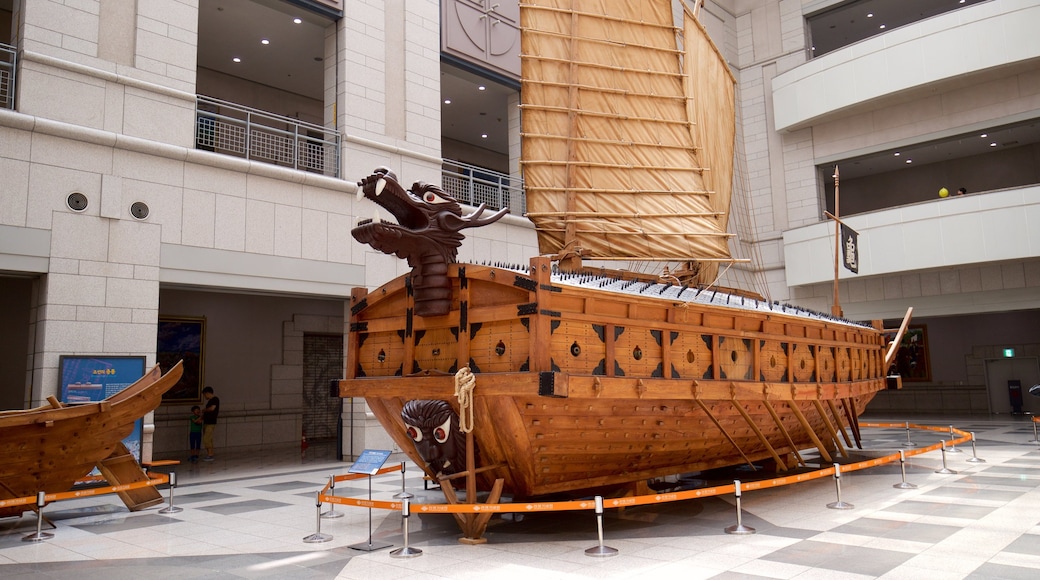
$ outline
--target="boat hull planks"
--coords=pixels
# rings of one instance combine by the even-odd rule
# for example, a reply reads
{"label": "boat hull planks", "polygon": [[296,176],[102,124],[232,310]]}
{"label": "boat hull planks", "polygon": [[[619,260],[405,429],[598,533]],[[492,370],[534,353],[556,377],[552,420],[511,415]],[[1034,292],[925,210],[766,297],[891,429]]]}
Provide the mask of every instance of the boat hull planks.
{"label": "boat hull planks", "polygon": [[878,327],[749,308],[733,308],[561,284],[549,274],[547,260],[535,257],[527,271],[454,264],[448,272],[453,281],[452,311],[442,317],[412,317],[406,283],[399,279],[371,293],[359,289],[353,297],[347,358],[353,363],[339,386],[342,397],[363,397],[394,441],[422,466],[400,414],[405,402],[417,399],[445,400],[459,413],[453,374],[464,365],[474,372],[474,434],[481,465],[498,466],[477,476],[485,490],[501,477],[508,492],[523,498],[622,485],[657,477],[752,462],[771,461],[784,470],[800,461],[799,451],[816,448],[826,461],[843,454],[859,433],[854,422],[875,394],[887,387],[882,367],[884,340]]}

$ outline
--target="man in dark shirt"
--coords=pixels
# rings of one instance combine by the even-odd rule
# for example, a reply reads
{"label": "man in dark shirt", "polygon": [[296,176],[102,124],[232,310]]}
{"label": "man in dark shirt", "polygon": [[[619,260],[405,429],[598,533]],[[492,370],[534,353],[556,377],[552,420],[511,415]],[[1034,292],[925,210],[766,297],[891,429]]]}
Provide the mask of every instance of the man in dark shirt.
{"label": "man in dark shirt", "polygon": [[202,443],[208,455],[202,461],[214,461],[214,446],[213,437],[219,413],[220,400],[215,396],[213,387],[208,386],[203,389],[202,394],[205,401],[205,405],[202,416],[203,420],[203,432]]}

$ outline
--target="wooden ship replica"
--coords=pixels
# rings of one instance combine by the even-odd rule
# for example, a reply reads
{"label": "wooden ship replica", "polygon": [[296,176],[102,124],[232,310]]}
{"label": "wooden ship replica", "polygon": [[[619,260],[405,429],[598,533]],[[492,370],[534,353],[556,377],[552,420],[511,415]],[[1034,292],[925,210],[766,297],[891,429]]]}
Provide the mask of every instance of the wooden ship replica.
{"label": "wooden ship replica", "polygon": [[[362,397],[401,450],[441,483],[450,502],[456,500],[452,481],[465,476],[468,502],[476,490],[490,490],[493,503],[505,492],[515,499],[588,494],[593,490],[632,488],[652,478],[765,461],[784,471],[804,462],[801,452],[813,448],[828,463],[860,440],[857,418],[885,383],[893,352],[879,323],[865,325],[714,288],[720,265],[730,263],[728,224],[735,141],[734,78],[689,7],[667,1],[574,3],[545,0],[521,1],[522,46],[522,159],[528,207],[544,256],[517,267],[454,263],[462,229],[495,221],[503,212],[483,218],[483,205],[470,215],[435,186],[416,182],[408,192],[385,167],[359,182],[359,195],[390,211],[398,222],[364,220],[351,232],[358,241],[408,260],[413,271],[372,291],[353,291],[341,397]],[[679,266],[666,278],[643,278],[582,267],[581,260],[665,261]],[[476,516],[459,522],[470,541],[478,541],[483,529]]]}
{"label": "wooden ship replica", "polygon": [[[113,486],[140,480],[144,473],[133,456],[128,454],[122,440],[130,434],[136,421],[159,406],[163,394],[179,381],[183,370],[180,362],[163,375],[157,364],[140,379],[121,391],[101,401],[67,406],[50,396],[48,405],[31,409],[1,411],[0,419],[0,500],[34,496],[41,491],[52,493],[68,491],[97,466]],[[146,488],[143,493],[119,493],[130,509],[139,509],[162,502],[154,488]],[[0,507],[0,517],[17,516],[36,508],[35,504]]]}

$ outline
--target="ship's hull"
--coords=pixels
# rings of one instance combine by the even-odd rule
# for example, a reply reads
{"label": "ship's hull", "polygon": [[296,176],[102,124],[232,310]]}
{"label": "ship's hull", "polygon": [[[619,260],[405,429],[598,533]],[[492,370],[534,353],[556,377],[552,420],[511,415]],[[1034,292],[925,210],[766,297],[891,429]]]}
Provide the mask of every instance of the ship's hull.
{"label": "ship's hull", "polygon": [[358,292],[354,297],[347,351],[348,377],[340,382],[341,397],[363,397],[397,445],[423,466],[400,413],[409,400],[444,400],[460,411],[455,395],[455,370],[468,365],[474,373],[473,431],[483,486],[501,477],[507,491],[522,498],[620,485],[673,474],[766,460],[783,470],[798,461],[798,451],[816,447],[826,460],[835,456],[859,436],[856,419],[876,393],[886,387],[883,334],[878,328],[785,313],[776,307],[737,308],[637,293],[625,293],[558,283],[550,278],[548,260],[535,259],[526,273],[482,266],[452,265],[448,274],[453,282],[453,308],[449,315],[423,318],[411,315],[408,277],[397,279],[372,293]]}
{"label": "ship's hull", "polygon": [[[124,438],[130,434],[136,421],[159,406],[164,393],[178,381],[183,371],[179,363],[164,375],[156,365],[143,377],[122,391],[100,402],[69,406],[48,406],[31,409],[0,412],[0,498],[32,497],[40,491],[51,493],[68,491],[77,480],[89,474],[98,462],[108,457]],[[33,506],[17,506],[0,509],[0,515],[17,515]]]}

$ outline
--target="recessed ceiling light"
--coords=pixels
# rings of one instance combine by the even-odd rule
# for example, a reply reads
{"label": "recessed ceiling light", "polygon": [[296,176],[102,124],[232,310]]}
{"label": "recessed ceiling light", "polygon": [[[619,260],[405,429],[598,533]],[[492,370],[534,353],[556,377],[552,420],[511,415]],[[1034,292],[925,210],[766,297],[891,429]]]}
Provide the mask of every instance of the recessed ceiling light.
{"label": "recessed ceiling light", "polygon": [[908,164],[912,163],[912,159],[907,159],[906,162]]}
{"label": "recessed ceiling light", "polygon": [[894,156],[898,156],[896,157],[900,156],[900,153],[899,152],[895,152],[894,155]]}
{"label": "recessed ceiling light", "polygon": [[481,91],[485,91],[486,89],[486,87],[482,85],[480,85],[479,87],[478,85],[478,90]]}
{"label": "recessed ceiling light", "polygon": [[294,18],[293,21],[296,24],[300,24],[302,23],[302,19],[298,18]]}
{"label": "recessed ceiling light", "polygon": [[883,24],[878,27],[881,29],[885,29],[886,27],[887,26]]}
{"label": "recessed ceiling light", "polygon": [[481,134],[481,138],[485,139],[489,137],[488,136],[485,132],[484,134]]}
{"label": "recessed ceiling light", "polygon": [[261,40],[261,44],[265,45],[269,45],[270,43],[270,42],[267,38]]}
{"label": "recessed ceiling light", "polygon": [[986,138],[988,135],[984,133],[980,135],[980,138]]}
{"label": "recessed ceiling light", "polygon": [[238,63],[242,62],[241,61],[241,58],[239,57],[233,57],[233,62]]}
{"label": "recessed ceiling light", "polygon": [[997,143],[996,142],[992,142],[991,144],[990,142],[990,147],[996,147],[997,145]]}
{"label": "recessed ceiling light", "polygon": [[872,13],[868,13],[867,16],[869,18],[871,18],[875,15]]}
{"label": "recessed ceiling light", "polygon": [[452,103],[451,99],[446,99],[442,102],[444,102],[444,104],[449,105]]}

